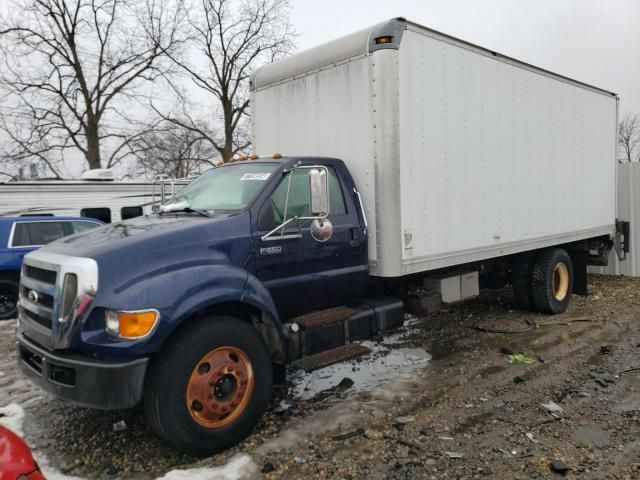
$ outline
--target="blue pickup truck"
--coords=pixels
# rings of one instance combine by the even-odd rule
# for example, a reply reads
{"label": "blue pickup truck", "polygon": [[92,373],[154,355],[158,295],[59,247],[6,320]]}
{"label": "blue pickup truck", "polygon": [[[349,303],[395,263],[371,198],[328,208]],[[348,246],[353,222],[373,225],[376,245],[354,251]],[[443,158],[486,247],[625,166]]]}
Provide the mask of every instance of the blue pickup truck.
{"label": "blue pickup truck", "polygon": [[49,215],[26,215],[24,216],[14,216],[0,217],[0,320],[15,318],[17,314],[18,286],[23,257],[28,253],[46,244],[65,236],[80,233],[103,224],[99,221],[81,217],[56,217]]}
{"label": "blue pickup truck", "polygon": [[284,381],[284,365],[303,357],[315,358],[328,351],[340,360],[356,354],[359,346],[352,343],[403,323],[403,304],[396,299],[359,300],[368,284],[368,266],[366,224],[353,179],[342,161],[334,159],[272,157],[227,164],[204,173],[154,214],[109,225],[50,244],[26,256],[21,278],[20,313],[17,335],[20,367],[36,384],[63,399],[97,409],[123,409],[143,403],[152,428],[166,441],[185,452],[201,456],[236,443],[250,432],[269,402],[273,381]]}

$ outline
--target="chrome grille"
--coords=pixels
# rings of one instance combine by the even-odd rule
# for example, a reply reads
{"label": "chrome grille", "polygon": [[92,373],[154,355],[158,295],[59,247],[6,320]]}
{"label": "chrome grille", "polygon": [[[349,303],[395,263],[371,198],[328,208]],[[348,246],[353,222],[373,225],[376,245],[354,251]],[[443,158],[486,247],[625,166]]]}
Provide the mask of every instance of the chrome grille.
{"label": "chrome grille", "polygon": [[[28,337],[47,348],[58,349],[69,348],[72,332],[77,322],[77,318],[71,312],[85,294],[95,295],[97,290],[98,276],[97,263],[92,259],[47,252],[46,247],[30,253],[24,257],[23,266],[20,279],[19,298],[19,329]],[[63,300],[62,300],[65,278],[75,278],[75,288],[67,300],[67,312],[61,312]]]}
{"label": "chrome grille", "polygon": [[56,271],[25,265],[22,271],[20,282],[19,301],[21,306],[30,319],[37,321],[35,322],[51,331],[55,314],[55,302],[57,273]]}
{"label": "chrome grille", "polygon": [[45,317],[34,313],[28,310],[25,310],[25,314],[28,318],[41,325],[49,330],[51,330],[52,326],[52,322],[51,318]]}
{"label": "chrome grille", "polygon": [[55,271],[45,269],[36,267],[29,265],[25,265],[23,274],[35,280],[36,280],[53,285],[55,285],[57,277],[57,272]]}
{"label": "chrome grille", "polygon": [[[54,306],[54,297],[45,293],[41,293],[38,295],[38,299],[36,303],[52,310]],[[21,289],[21,293],[24,297],[28,297],[30,289],[22,285]]]}

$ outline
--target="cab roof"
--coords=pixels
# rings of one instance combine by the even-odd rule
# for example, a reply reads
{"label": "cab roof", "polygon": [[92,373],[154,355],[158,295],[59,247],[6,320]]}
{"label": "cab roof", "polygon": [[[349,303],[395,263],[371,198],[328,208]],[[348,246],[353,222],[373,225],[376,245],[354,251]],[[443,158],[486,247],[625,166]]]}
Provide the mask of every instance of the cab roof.
{"label": "cab roof", "polygon": [[303,165],[311,165],[316,164],[332,166],[340,165],[344,165],[343,161],[339,159],[331,157],[311,156],[282,156],[278,157],[270,156],[262,156],[254,160],[252,159],[238,159],[230,162],[226,162],[216,168],[232,165],[248,163],[278,163],[283,165],[287,168],[290,168],[299,163]]}

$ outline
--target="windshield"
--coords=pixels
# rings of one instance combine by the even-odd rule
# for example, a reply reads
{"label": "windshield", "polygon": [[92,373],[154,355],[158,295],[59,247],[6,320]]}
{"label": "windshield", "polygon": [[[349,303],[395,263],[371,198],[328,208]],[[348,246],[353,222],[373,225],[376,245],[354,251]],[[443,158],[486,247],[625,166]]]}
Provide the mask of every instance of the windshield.
{"label": "windshield", "polygon": [[196,179],[168,201],[165,205],[168,211],[172,210],[170,206],[178,207],[184,204],[184,209],[205,212],[209,214],[228,214],[237,213],[247,208],[266,184],[271,175],[279,166],[275,163],[244,163],[214,168],[206,172]]}

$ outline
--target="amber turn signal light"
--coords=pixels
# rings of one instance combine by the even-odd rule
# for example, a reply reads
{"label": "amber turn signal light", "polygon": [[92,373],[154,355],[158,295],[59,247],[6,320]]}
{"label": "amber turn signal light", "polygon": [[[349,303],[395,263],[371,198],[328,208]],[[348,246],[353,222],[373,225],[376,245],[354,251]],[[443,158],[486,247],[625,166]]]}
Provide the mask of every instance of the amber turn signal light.
{"label": "amber turn signal light", "polygon": [[159,316],[157,310],[143,310],[139,311],[106,311],[106,326],[108,331],[117,335],[122,338],[131,339],[141,338],[149,334],[153,329]]}
{"label": "amber turn signal light", "polygon": [[119,319],[119,333],[121,337],[128,338],[139,338],[148,334],[153,328],[159,314],[154,310],[147,310],[149,311],[133,312],[120,312]]}

